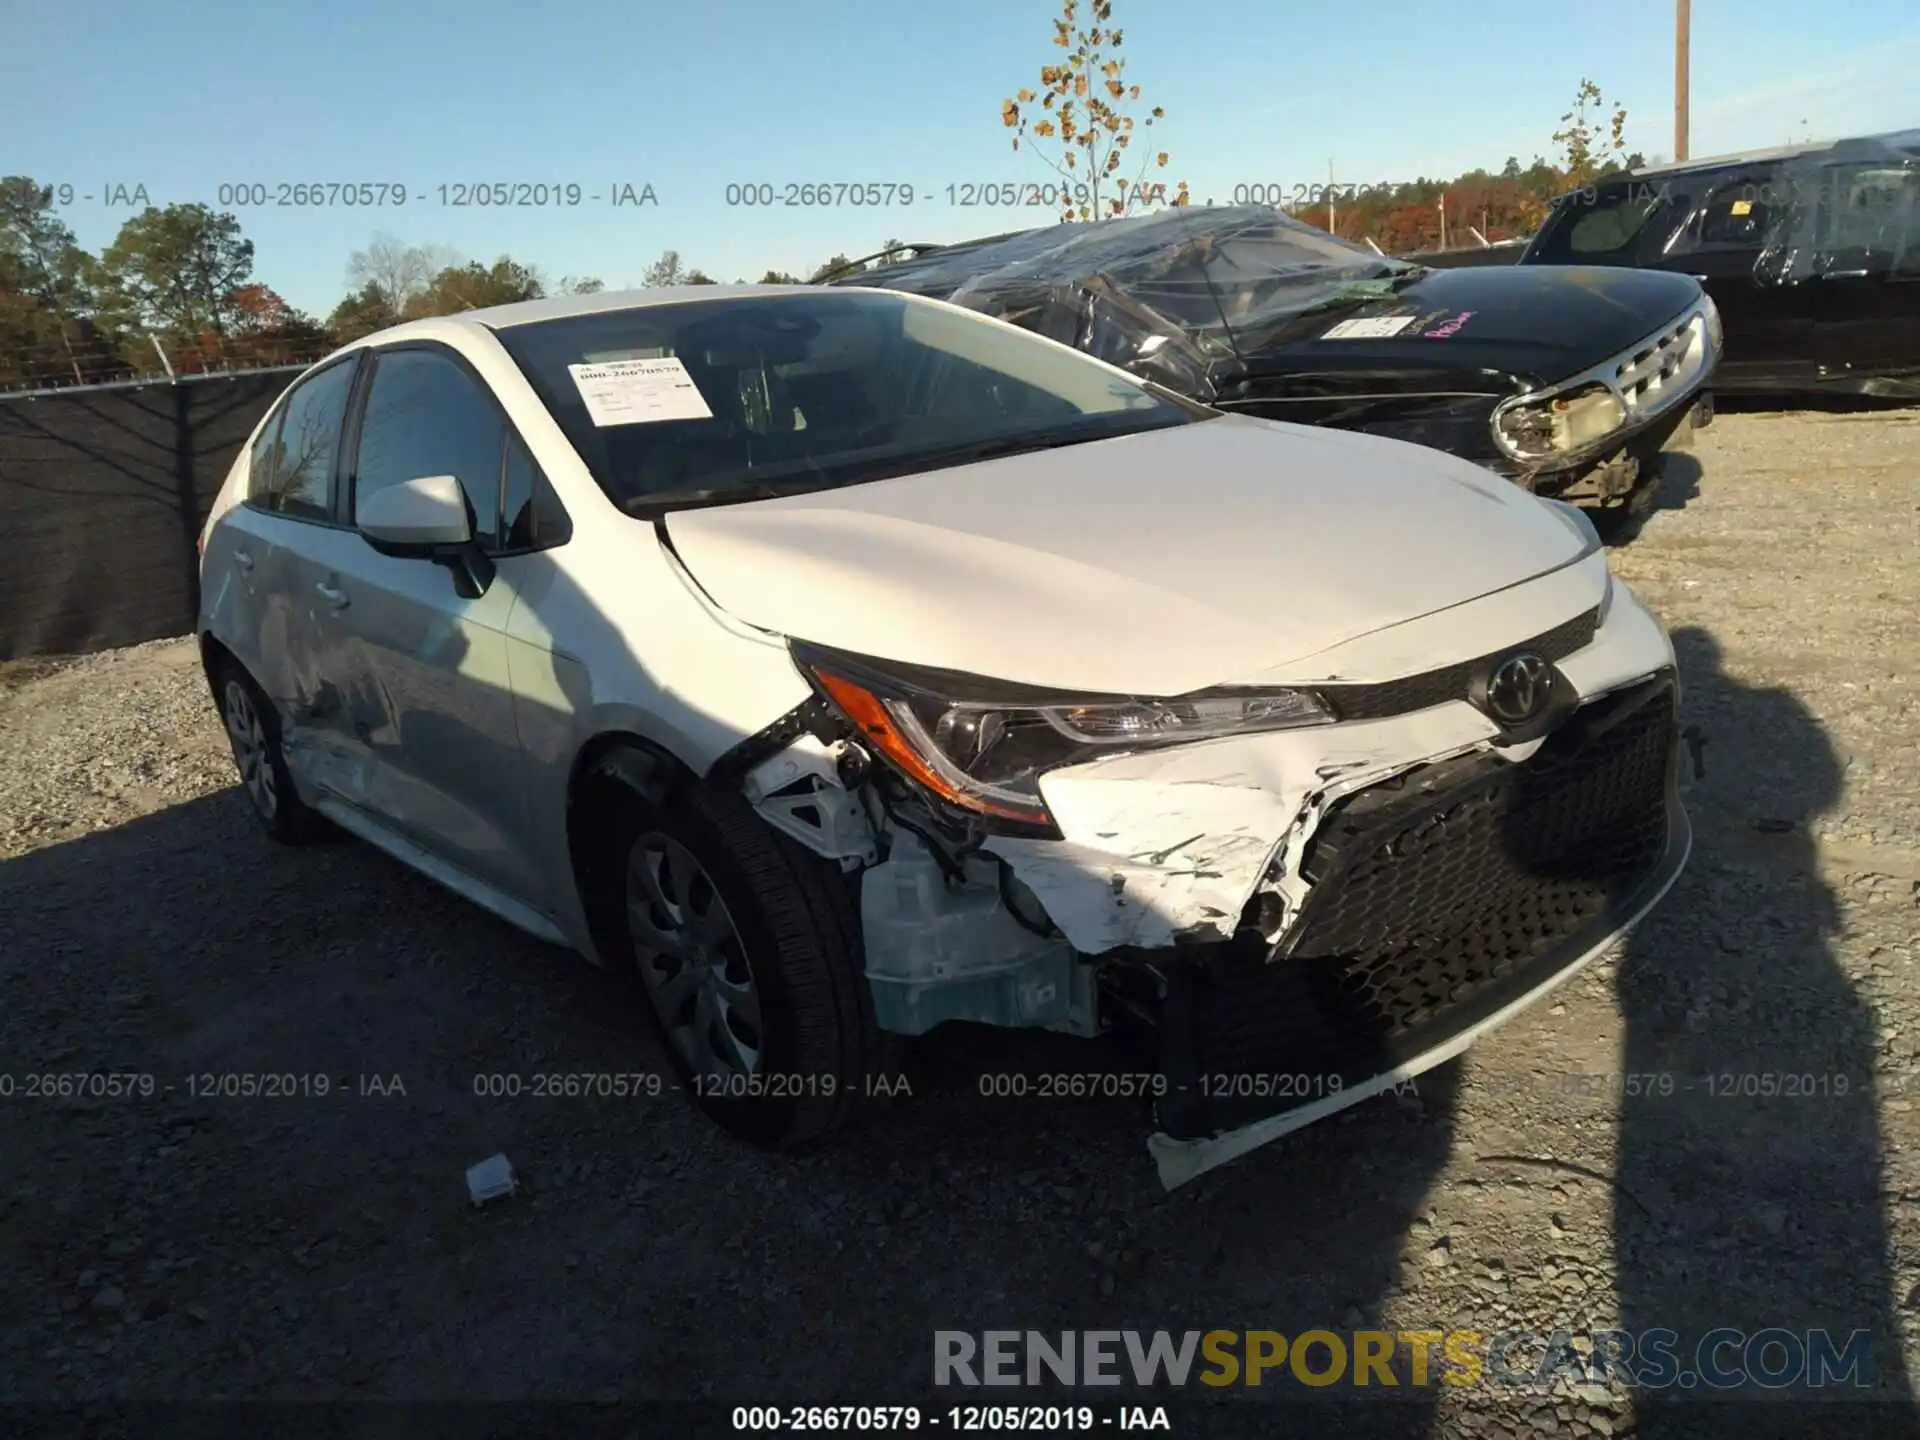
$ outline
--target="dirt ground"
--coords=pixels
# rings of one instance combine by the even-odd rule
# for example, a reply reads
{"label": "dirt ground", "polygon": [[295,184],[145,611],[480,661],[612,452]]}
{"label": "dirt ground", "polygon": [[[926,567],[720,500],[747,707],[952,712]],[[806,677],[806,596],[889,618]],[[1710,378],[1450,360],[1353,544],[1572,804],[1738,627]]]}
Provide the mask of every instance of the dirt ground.
{"label": "dirt ground", "polygon": [[[1905,1400],[1920,1344],[1920,943],[1920,414],[1723,414],[1616,566],[1674,630],[1706,774],[1687,783],[1697,842],[1689,872],[1619,954],[1406,1094],[1366,1103],[1168,1196],[1157,1186],[1135,1104],[983,1097],[982,1076],[1097,1069],[1097,1043],[964,1030],[913,1046],[904,1096],[836,1148],[792,1159],[736,1146],[675,1097],[495,1098],[476,1093],[476,1076],[666,1072],[629,991],[352,842],[295,853],[271,846],[251,826],[188,641],[0,674],[0,1401],[467,1398],[681,1401],[630,1433],[725,1431],[732,1405],[791,1401],[949,1406],[930,1386],[934,1331],[997,1328],[1529,1330],[1870,1330],[1879,1399]],[[1736,1402],[1566,1384],[1441,1386],[1349,1408],[1259,1404],[1260,1391],[1168,1401],[1175,1433],[1603,1435],[1920,1433],[1888,1405]],[[154,1078],[149,1095],[29,1095],[30,1077],[90,1073]],[[512,1159],[525,1188],[481,1210],[467,1204],[465,1168],[498,1151]],[[206,1095],[208,1076],[302,1076],[287,1096]],[[502,1409],[464,1433],[537,1433]],[[43,1434],[56,1416],[6,1412]]]}

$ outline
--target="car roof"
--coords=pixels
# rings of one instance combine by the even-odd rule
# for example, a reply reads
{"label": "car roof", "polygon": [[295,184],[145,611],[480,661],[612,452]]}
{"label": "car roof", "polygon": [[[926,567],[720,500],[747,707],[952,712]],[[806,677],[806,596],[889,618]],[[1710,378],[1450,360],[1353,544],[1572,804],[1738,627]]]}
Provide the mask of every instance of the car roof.
{"label": "car roof", "polygon": [[470,310],[438,318],[496,330],[552,320],[699,301],[820,293],[820,287],[807,285],[699,284],[668,287],[631,289],[552,297]]}
{"label": "car roof", "polygon": [[1920,153],[1920,130],[1905,130],[1864,136],[1825,140],[1794,145],[1753,150],[1638,167],[1624,176],[1608,177],[1609,180],[1698,172],[1818,155],[1832,154],[1843,159],[1858,151],[1864,159],[1881,153],[1892,159],[1902,150],[1910,154]]}

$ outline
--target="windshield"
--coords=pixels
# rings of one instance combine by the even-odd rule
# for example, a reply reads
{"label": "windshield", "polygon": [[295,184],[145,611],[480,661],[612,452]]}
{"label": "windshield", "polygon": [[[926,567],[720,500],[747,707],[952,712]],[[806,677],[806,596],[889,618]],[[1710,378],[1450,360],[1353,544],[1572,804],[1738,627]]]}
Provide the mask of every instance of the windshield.
{"label": "windshield", "polygon": [[819,293],[734,297],[637,307],[502,328],[498,337],[609,496],[632,513],[647,514],[688,504],[716,504],[839,486],[1002,455],[1104,439],[1209,418],[1213,412],[1112,371],[1099,363],[963,311],[894,295],[826,290]]}

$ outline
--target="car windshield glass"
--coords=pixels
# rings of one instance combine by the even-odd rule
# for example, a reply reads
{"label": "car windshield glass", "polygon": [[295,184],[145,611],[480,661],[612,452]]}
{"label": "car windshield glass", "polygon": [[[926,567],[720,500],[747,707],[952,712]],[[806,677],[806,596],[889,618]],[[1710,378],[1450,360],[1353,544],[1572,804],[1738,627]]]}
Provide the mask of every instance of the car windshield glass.
{"label": "car windshield glass", "polygon": [[952,247],[840,280],[839,285],[877,287],[945,299],[1013,322],[1195,395],[1207,396],[1213,366],[1248,355],[1285,333],[1305,314],[1367,303],[1425,272],[1419,267],[1364,249],[1267,206],[1181,207],[1110,221],[1062,224]]}
{"label": "car windshield glass", "polygon": [[824,289],[815,294],[751,295],[654,304],[504,327],[498,337],[610,497],[634,514],[738,501],[852,484],[990,457],[1107,439],[1207,418],[1214,412],[1124,376],[1079,354],[968,313],[895,295]]}

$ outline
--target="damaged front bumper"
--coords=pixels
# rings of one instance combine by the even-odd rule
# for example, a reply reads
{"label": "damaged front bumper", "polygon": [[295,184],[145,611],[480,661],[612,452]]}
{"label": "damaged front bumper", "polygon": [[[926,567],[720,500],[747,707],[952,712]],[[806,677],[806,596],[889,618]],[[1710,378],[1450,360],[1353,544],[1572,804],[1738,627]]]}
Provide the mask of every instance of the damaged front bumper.
{"label": "damaged front bumper", "polygon": [[1521,764],[1468,755],[1363,793],[1328,817],[1306,860],[1317,889],[1287,935],[1274,947],[1225,947],[1212,966],[1174,971],[1161,1025],[1163,1064],[1169,1086],[1149,1148],[1168,1188],[1440,1065],[1569,979],[1620,939],[1670,888],[1690,854],[1690,829],[1679,795],[1675,680],[1664,673],[1586,706]]}
{"label": "damaged front bumper", "polygon": [[1351,706],[1340,723],[1123,754],[1047,773],[1040,785],[1059,838],[976,834],[956,846],[929,817],[875,799],[859,746],[829,723],[775,737],[741,767],[743,787],[768,821],[840,864],[859,890],[867,973],[882,1028],[915,1035],[951,1019],[1096,1035],[1118,1015],[1149,1013],[1167,1083],[1150,1149],[1169,1187],[1440,1064],[1590,962],[1661,897],[1690,849],[1675,767],[1678,690],[1671,647],[1657,623],[1626,587],[1531,643],[1549,658],[1569,703],[1554,728],[1523,740],[1463,698],[1467,660],[1410,674],[1414,654],[1460,653],[1464,637],[1517,599],[1560,610],[1592,592],[1593,577],[1576,565],[1525,588],[1353,642],[1316,675],[1279,678],[1339,687]]}

